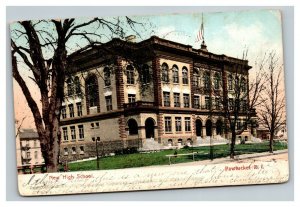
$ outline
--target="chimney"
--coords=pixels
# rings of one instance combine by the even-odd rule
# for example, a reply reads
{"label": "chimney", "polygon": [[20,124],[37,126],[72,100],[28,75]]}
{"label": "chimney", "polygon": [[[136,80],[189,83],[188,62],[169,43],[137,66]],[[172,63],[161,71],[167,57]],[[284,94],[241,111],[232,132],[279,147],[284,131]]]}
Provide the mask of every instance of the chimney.
{"label": "chimney", "polygon": [[130,35],[126,37],[125,36],[125,40],[128,42],[130,42],[135,43],[136,41],[136,36],[134,35]]}

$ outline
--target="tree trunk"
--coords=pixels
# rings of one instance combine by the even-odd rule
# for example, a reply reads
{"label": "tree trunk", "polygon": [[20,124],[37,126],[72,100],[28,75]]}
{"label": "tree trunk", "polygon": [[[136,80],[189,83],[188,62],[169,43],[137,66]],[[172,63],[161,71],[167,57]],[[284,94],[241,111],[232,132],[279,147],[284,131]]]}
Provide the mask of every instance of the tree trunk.
{"label": "tree trunk", "polygon": [[273,145],[274,133],[271,133],[270,137],[269,148],[269,152],[272,153],[273,153]]}
{"label": "tree trunk", "polygon": [[234,129],[230,130],[232,131],[232,136],[230,150],[230,158],[233,159],[234,159],[235,153],[234,151],[235,147],[236,137],[236,133]]}

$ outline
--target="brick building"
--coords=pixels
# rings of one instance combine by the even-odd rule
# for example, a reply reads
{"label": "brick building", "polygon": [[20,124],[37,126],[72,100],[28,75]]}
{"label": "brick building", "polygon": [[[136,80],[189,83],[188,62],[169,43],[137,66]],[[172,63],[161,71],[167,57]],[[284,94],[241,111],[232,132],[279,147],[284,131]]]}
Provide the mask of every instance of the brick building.
{"label": "brick building", "polygon": [[[195,142],[197,138],[214,137],[219,136],[229,139],[231,134],[227,129],[224,118],[224,113],[220,104],[220,99],[225,93],[229,94],[229,102],[233,102],[231,96],[233,83],[231,74],[235,68],[239,68],[241,80],[245,82],[244,93],[248,91],[249,66],[248,61],[221,55],[217,55],[209,52],[203,43],[200,49],[152,36],[153,37],[137,43],[132,35],[127,41],[116,39],[104,44],[82,49],[70,55],[68,60],[70,74],[66,80],[65,91],[65,97],[61,112],[61,160],[74,160],[94,156],[96,152],[92,138],[100,138],[99,146],[100,154],[104,154],[128,147],[141,147],[146,139],[153,138],[158,143],[164,146],[169,145],[184,145],[190,142]],[[250,131],[255,135],[255,128],[253,126],[246,137],[251,136]],[[243,114],[237,125],[243,125]],[[249,101],[249,97],[244,100],[244,106]]]}

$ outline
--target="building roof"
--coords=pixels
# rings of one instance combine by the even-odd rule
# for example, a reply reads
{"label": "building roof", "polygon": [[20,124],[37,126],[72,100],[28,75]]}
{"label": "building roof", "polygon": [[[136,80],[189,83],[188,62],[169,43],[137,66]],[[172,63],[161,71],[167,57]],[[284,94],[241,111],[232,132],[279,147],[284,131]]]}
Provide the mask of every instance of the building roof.
{"label": "building roof", "polygon": [[39,138],[38,134],[35,130],[34,132],[34,129],[22,129],[19,134],[21,140],[22,139],[28,139]]}

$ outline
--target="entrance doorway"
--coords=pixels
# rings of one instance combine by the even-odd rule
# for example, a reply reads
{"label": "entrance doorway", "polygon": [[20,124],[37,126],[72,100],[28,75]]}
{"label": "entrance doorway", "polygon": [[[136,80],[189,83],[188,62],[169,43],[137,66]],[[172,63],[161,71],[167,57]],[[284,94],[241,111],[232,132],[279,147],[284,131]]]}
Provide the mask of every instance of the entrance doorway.
{"label": "entrance doorway", "polygon": [[197,119],[196,122],[196,136],[198,137],[202,136],[202,124],[201,120]]}
{"label": "entrance doorway", "polygon": [[212,136],[212,124],[211,120],[207,120],[206,123],[206,136]]}
{"label": "entrance doorway", "polygon": [[145,122],[145,128],[146,134],[146,138],[154,138],[154,126],[155,124],[153,119],[151,118],[147,118]]}

